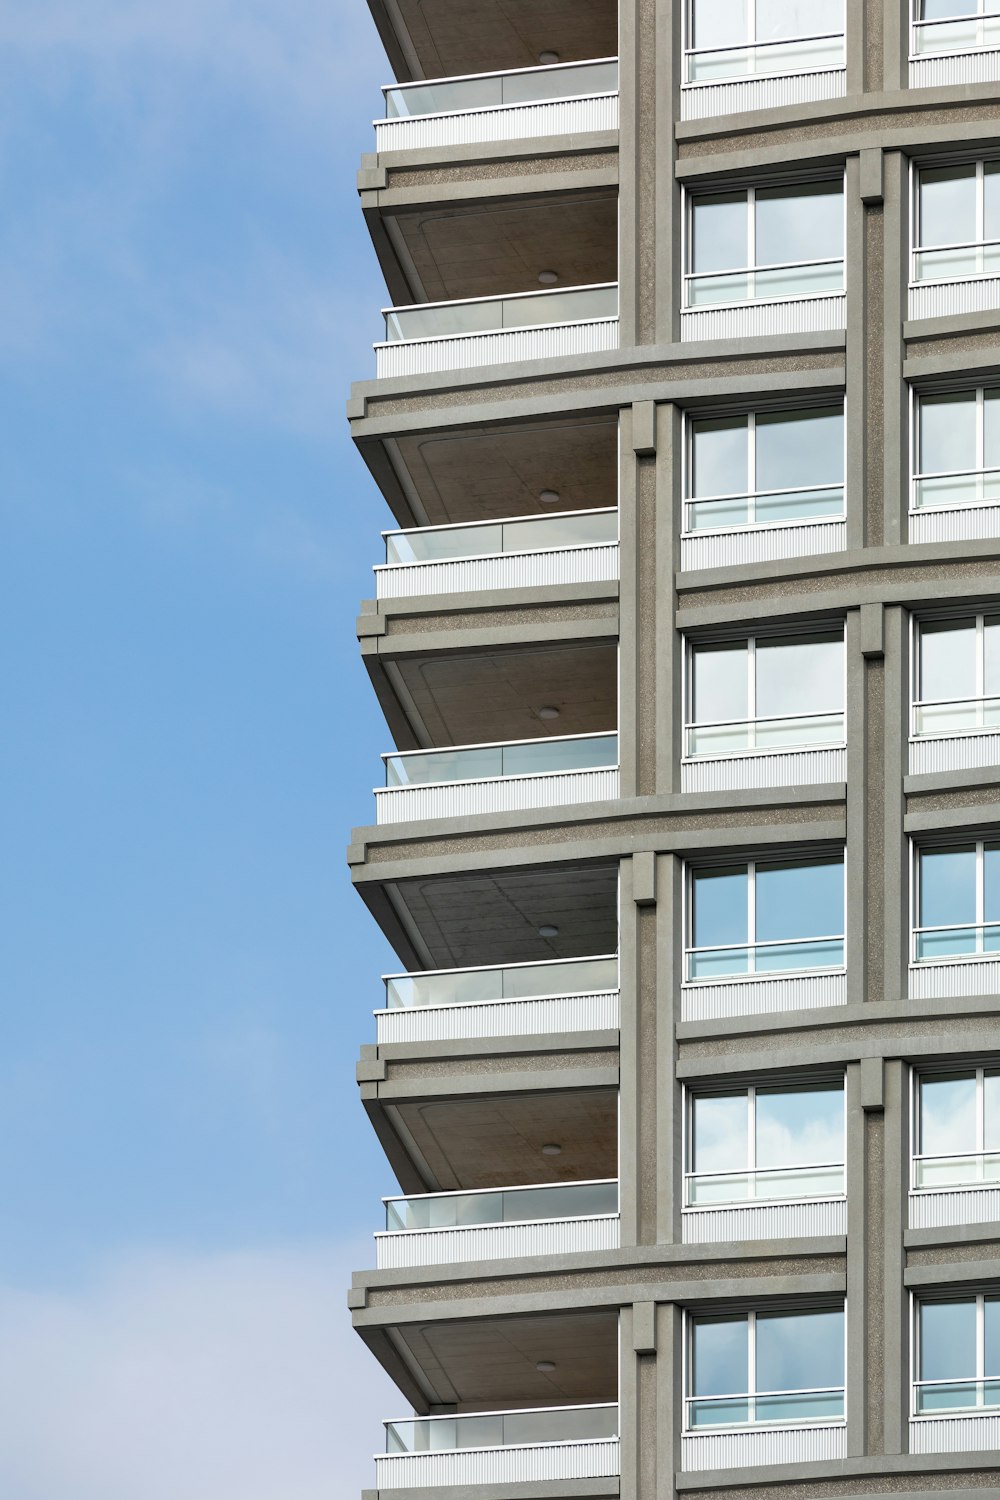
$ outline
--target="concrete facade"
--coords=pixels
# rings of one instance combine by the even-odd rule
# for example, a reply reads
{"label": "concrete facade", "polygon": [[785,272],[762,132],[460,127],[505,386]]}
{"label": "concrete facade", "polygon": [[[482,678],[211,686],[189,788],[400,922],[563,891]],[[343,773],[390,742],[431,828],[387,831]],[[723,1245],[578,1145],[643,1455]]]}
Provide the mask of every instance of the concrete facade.
{"label": "concrete facade", "polygon": [[[347,855],[354,884],[410,974],[619,954],[619,1027],[470,1036],[361,1046],[359,1093],[405,1194],[433,1194],[619,1177],[620,1248],[358,1272],[349,1297],[354,1325],[417,1414],[441,1415],[619,1402],[620,1474],[532,1478],[530,1454],[517,1479],[419,1483],[419,1493],[461,1500],[666,1500],[690,1492],[780,1500],[1000,1494],[1000,1450],[960,1439],[952,1451],[918,1452],[911,1433],[912,1297],[1000,1287],[1000,1220],[909,1228],[914,1069],[1000,1062],[1000,993],[915,995],[911,977],[911,842],[1000,838],[1000,764],[909,774],[913,623],[928,612],[1000,612],[1000,539],[909,541],[912,393],[1000,382],[1000,308],[911,321],[908,301],[914,164],[1000,156],[1000,81],[910,88],[910,11],[904,0],[846,0],[844,97],[681,122],[685,22],[681,0],[532,5],[491,0],[369,0],[398,81],[529,68],[540,55],[585,60],[618,27],[620,131],[392,152],[363,159],[359,195],[391,297],[397,304],[527,293],[564,249],[569,285],[604,282],[617,259],[619,348],[360,383],[348,406],[354,440],[403,530],[540,514],[539,489],[550,486],[562,511],[619,505],[618,580],[364,601],[357,621],[360,644],[396,750],[412,751],[617,731],[621,795],[611,800],[358,827]],[[831,1075],[845,1084],[847,1234],[684,1243],[685,1089]],[[846,780],[715,792],[683,792],[684,644],[832,622],[845,630]],[[846,547],[841,551],[695,571],[680,569],[686,419],[827,398],[846,403]],[[786,182],[832,168],[845,180],[846,328],[684,343],[681,333],[685,195],[695,188]],[[686,864],[840,849],[847,864],[845,1003],[684,1020]],[[695,1312],[840,1304],[846,1305],[846,1428],[839,1456],[691,1469],[684,1458],[685,1322]],[[414,1488],[381,1486],[371,1497],[400,1500]],[[558,730],[538,710],[559,703]]]}

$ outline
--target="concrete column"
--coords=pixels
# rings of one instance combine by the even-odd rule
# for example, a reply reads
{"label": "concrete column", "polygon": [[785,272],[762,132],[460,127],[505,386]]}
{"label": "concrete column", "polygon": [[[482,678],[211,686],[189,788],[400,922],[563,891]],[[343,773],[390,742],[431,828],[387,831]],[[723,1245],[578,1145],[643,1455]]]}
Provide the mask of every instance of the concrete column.
{"label": "concrete column", "polygon": [[909,0],[881,0],[882,11],[883,55],[883,67],[881,87],[887,92],[893,92],[908,87],[909,28]]}
{"label": "concrete column", "polygon": [[884,1452],[891,1456],[907,1451],[909,1343],[908,1299],[903,1282],[905,1263],[903,1236],[908,1220],[908,1194],[910,1151],[909,1087],[907,1066],[899,1058],[885,1061],[884,1083],[885,1095],[884,1131],[885,1141],[884,1304]]}
{"label": "concrete column", "polygon": [[[658,1171],[658,1039],[661,1019],[658,998],[658,861],[651,851],[621,861],[620,890],[621,1041],[620,1142],[619,1150],[621,1233],[623,1246],[655,1245],[657,1236]],[[669,1033],[669,1011],[663,1021]]]}
{"label": "concrete column", "polygon": [[907,316],[909,231],[909,178],[907,158],[897,151],[882,153],[884,259],[883,290],[883,353],[884,427],[883,486],[884,541],[888,544],[906,542],[909,481],[908,392],[901,373],[903,354],[902,325]]}
{"label": "concrete column", "polygon": [[880,92],[884,86],[884,55],[886,16],[885,10],[886,0],[846,0],[847,64],[847,91],[849,95],[865,92]]}
{"label": "concrete column", "polygon": [[654,627],[657,655],[656,756],[656,792],[662,795],[680,791],[680,762],[683,726],[683,708],[681,696],[681,640],[674,626],[677,601],[675,581],[680,562],[680,536],[682,513],[682,491],[681,487],[683,430],[681,409],[674,402],[657,405],[657,453],[656,502],[657,508],[656,609]]}
{"label": "concrete column", "polygon": [[620,1492],[623,1500],[673,1500],[679,1459],[677,1432],[681,1401],[679,1384],[681,1372],[680,1345],[681,1311],[673,1305],[648,1302],[631,1304],[622,1309],[620,1326],[622,1471]]}
{"label": "concrete column", "polygon": [[848,1065],[846,1081],[848,1221],[847,1320],[847,1364],[848,1456],[877,1455],[885,1452],[885,1384],[886,1356],[883,1322],[886,1265],[885,1258],[886,1226],[884,1202],[886,1180],[883,1064],[881,1059],[870,1058]]}
{"label": "concrete column", "polygon": [[677,1049],[675,1038],[675,1022],[679,1019],[680,983],[683,958],[683,916],[682,863],[674,854],[661,854],[657,861],[657,970],[658,1008],[656,1082],[657,1179],[658,1183],[656,1241],[662,1244],[679,1243],[681,1238],[681,1215],[683,1188],[683,1165],[681,1155],[681,1111],[682,1091],[676,1075]]}
{"label": "concrete column", "polygon": [[657,699],[660,687],[658,669],[657,581],[659,516],[658,512],[657,409],[653,402],[641,402],[622,410],[620,425],[620,625],[619,637],[620,707],[619,732],[622,796],[651,795],[656,789],[657,763],[656,738]]}
{"label": "concrete column", "polygon": [[[881,939],[882,963],[881,998],[896,1002],[906,993],[909,946],[909,863],[907,838],[904,832],[905,801],[902,781],[907,772],[910,695],[909,625],[908,612],[900,606],[887,606],[883,612],[883,742],[881,833],[882,856]],[[871,808],[872,818],[880,810]]]}

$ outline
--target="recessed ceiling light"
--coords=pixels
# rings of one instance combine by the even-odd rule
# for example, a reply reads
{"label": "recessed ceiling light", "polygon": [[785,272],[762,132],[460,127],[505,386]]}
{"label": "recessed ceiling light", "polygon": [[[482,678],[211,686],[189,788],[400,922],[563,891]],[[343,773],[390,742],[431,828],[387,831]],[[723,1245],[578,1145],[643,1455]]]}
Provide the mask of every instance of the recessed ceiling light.
{"label": "recessed ceiling light", "polygon": [[556,1368],[555,1362],[547,1360],[541,1360],[536,1363],[536,1370],[541,1373],[552,1373]]}
{"label": "recessed ceiling light", "polygon": [[537,279],[540,285],[548,286],[556,284],[559,280],[559,274],[555,271],[547,269],[538,273]]}
{"label": "recessed ceiling light", "polygon": [[561,498],[560,492],[550,489],[543,489],[538,496],[540,502],[544,504],[555,504],[559,502]]}
{"label": "recessed ceiling light", "polygon": [[563,1149],[560,1144],[552,1143],[547,1143],[542,1146],[542,1154],[549,1156],[557,1156],[561,1154]]}
{"label": "recessed ceiling light", "polygon": [[538,56],[538,60],[539,64],[544,66],[557,64],[560,60],[560,53],[553,51],[547,50],[541,52]]}
{"label": "recessed ceiling light", "polygon": [[538,934],[544,938],[553,938],[559,935],[559,930],[557,925],[545,924],[538,927]]}
{"label": "recessed ceiling light", "polygon": [[541,707],[538,711],[539,717],[544,720],[554,720],[561,716],[559,708],[551,705]]}

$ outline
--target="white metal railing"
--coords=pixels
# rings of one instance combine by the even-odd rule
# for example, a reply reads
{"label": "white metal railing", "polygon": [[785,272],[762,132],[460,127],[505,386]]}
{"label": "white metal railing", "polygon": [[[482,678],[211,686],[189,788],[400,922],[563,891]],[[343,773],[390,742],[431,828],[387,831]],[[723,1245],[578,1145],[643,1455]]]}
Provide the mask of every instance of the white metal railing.
{"label": "white metal railing", "polygon": [[618,93],[618,62],[616,57],[588,61],[553,64],[514,70],[476,74],[383,87],[386,119],[393,120],[470,111]]}
{"label": "white metal railing", "polygon": [[845,1389],[841,1386],[760,1393],[740,1393],[706,1396],[686,1396],[685,1401],[685,1432],[696,1432],[706,1429],[730,1429],[736,1426],[748,1427],[772,1422],[799,1426],[807,1422],[827,1422],[844,1417]]}
{"label": "white metal railing", "polygon": [[977,697],[935,700],[916,700],[913,705],[913,732],[914,737],[947,735],[969,733],[984,729],[1000,727],[1000,697],[983,695]]}
{"label": "white metal railing", "polygon": [[911,999],[927,999],[1000,994],[1000,950],[994,955],[964,955],[910,963],[908,974],[908,992]]}
{"label": "white metal railing", "polygon": [[981,957],[1000,959],[1000,921],[984,921],[980,923],[929,925],[914,926],[914,959],[916,963],[939,960],[974,962]]}
{"label": "white metal railing", "polygon": [[975,1377],[914,1380],[913,1385],[915,1415],[972,1413],[991,1408],[1000,1412],[1000,1379],[993,1377]]}
{"label": "white metal railing", "polygon": [[534,1184],[518,1188],[463,1190],[382,1198],[386,1214],[386,1230],[407,1232],[514,1223],[614,1214],[618,1212],[618,1179],[595,1180]]}
{"label": "white metal railing", "polygon": [[586,1405],[538,1408],[405,1419],[385,1422],[387,1453],[424,1453],[613,1437],[618,1435],[618,1403],[595,1403]]}
{"label": "white metal railing", "polygon": [[951,52],[1000,47],[1000,10],[989,12],[972,4],[965,15],[930,19],[914,19],[911,23],[911,60]]}
{"label": "white metal railing", "polygon": [[844,741],[844,711],[790,714],[779,717],[759,717],[726,721],[704,721],[686,725],[686,757],[714,756],[825,745],[841,745]]}
{"label": "white metal railing", "polygon": [[985,240],[981,240],[913,248],[912,254],[912,282],[917,283],[930,280],[945,281],[995,275],[1000,271],[1000,240]]}
{"label": "white metal railing", "polygon": [[784,525],[841,518],[844,514],[844,487],[842,483],[823,483],[807,487],[794,487],[702,497],[689,497],[685,502],[685,533],[701,533],[706,530],[761,525]]}
{"label": "white metal railing", "polygon": [[772,40],[751,41],[712,47],[689,47],[684,51],[686,83],[702,85],[713,82],[728,82],[753,76],[766,77],[784,73],[814,73],[843,68],[845,64],[845,36],[842,28],[838,31]]}
{"label": "white metal railing", "polygon": [[973,1187],[1000,1183],[1000,1152],[982,1150],[969,1152],[945,1154],[915,1153],[913,1157],[913,1191],[934,1190],[944,1187]]}
{"label": "white metal railing", "polygon": [[692,1208],[740,1204],[759,1201],[800,1201],[807,1198],[838,1198],[844,1195],[844,1166],[842,1162],[714,1172],[685,1172],[685,1207]]}
{"label": "white metal railing", "polygon": [[386,327],[385,341],[376,345],[376,373],[379,378],[603,351],[618,347],[618,283],[603,284],[383,309]]}

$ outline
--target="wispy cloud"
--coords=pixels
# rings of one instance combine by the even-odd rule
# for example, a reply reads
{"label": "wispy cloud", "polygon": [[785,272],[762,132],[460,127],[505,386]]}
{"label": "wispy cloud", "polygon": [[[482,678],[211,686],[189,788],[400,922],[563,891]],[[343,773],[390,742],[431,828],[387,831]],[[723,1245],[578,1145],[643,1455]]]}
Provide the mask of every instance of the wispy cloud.
{"label": "wispy cloud", "polygon": [[352,1495],[374,1483],[371,1455],[377,1448],[380,1418],[399,1413],[401,1398],[350,1328],[343,1298],[351,1260],[367,1260],[367,1249],[335,1245],[212,1256],[145,1255],[122,1261],[92,1288],[61,1297],[0,1287],[0,1325],[4,1330],[4,1356],[0,1371],[0,1493],[18,1500],[219,1500],[222,1495],[249,1500],[326,1500],[333,1495]]}

